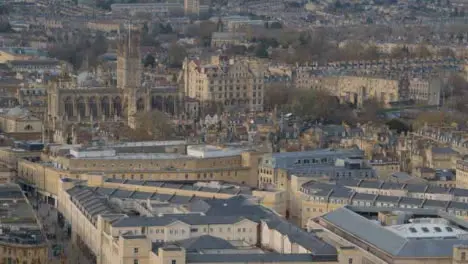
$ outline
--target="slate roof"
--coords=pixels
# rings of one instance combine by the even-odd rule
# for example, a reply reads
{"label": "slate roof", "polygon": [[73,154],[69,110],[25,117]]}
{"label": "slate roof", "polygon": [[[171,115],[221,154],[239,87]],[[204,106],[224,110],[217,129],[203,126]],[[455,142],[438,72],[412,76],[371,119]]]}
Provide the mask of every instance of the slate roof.
{"label": "slate roof", "polygon": [[371,221],[347,208],[343,207],[322,216],[323,219],[342,230],[379,249],[395,257],[418,257],[422,258],[443,257],[452,256],[453,245],[468,245],[468,240],[456,239],[446,239],[442,240],[438,239],[407,239]]}
{"label": "slate roof", "polygon": [[194,185],[199,181],[186,181],[182,182],[170,181],[156,181],[134,180],[130,180],[114,179],[110,178],[105,180],[107,182],[132,185],[151,186],[172,189],[180,189],[198,191],[204,192],[219,193],[223,193],[235,195],[241,194],[246,195],[252,195],[252,188],[233,184],[225,184],[220,188],[216,188],[208,186],[200,186]]}
{"label": "slate roof", "polygon": [[175,242],[178,245],[183,248],[187,251],[191,251],[195,250],[196,251],[206,249],[235,249],[237,248],[227,241],[226,240],[208,235],[203,235],[201,236]]}
{"label": "slate roof", "polygon": [[296,243],[302,246],[306,249],[312,252],[313,255],[337,255],[337,251],[336,248],[317,237],[313,233],[309,233],[290,223],[282,219],[274,219],[265,221],[269,228],[275,230],[284,235],[288,237],[291,242]]}
{"label": "slate roof", "polygon": [[185,223],[189,225],[197,225],[220,224],[234,224],[240,222],[246,218],[234,216],[212,216],[208,217],[203,215],[191,214],[171,214],[169,215],[158,216],[152,217],[132,216],[123,218],[117,221],[112,224],[113,227],[122,227],[155,226],[166,226],[174,223],[179,222]]}
{"label": "slate roof", "polygon": [[336,256],[325,257],[319,256],[313,256],[309,254],[290,254],[268,253],[264,254],[187,254],[186,259],[188,263],[249,263],[256,262],[254,263],[274,262],[306,262],[308,263],[332,261],[330,262],[338,261]]}

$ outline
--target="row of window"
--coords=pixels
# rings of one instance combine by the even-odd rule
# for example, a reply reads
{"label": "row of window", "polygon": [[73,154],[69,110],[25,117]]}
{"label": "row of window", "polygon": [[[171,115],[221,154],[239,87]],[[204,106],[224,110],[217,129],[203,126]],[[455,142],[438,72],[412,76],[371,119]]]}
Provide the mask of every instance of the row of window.
{"label": "row of window", "polygon": [[313,158],[311,159],[299,159],[294,161],[294,164],[298,165],[303,164],[327,164],[335,161],[333,159],[325,158],[317,159]]}
{"label": "row of window", "polygon": [[[206,232],[212,233],[216,231],[220,232],[221,233],[225,231],[226,232],[232,232],[233,230],[237,232],[238,233],[245,233],[247,232],[252,233],[252,228],[246,229],[248,228],[243,228],[231,229],[231,227],[222,228],[222,227],[216,228],[218,229],[212,228],[206,228],[206,227],[201,230],[204,233],[208,233]],[[169,229],[169,234],[174,235],[183,234],[187,233],[185,229]],[[151,234],[164,234],[164,229],[149,229],[148,233]],[[141,234],[139,230],[134,230],[126,231],[128,230],[123,230],[119,233],[128,233],[137,235]],[[199,228],[191,228],[189,233],[197,233],[199,232]],[[141,231],[142,234],[145,231]]]}
{"label": "row of window", "polygon": [[[395,207],[404,208],[408,208],[413,209],[420,208],[420,205],[400,204],[399,206],[397,203],[383,202],[358,201],[352,201],[352,204],[356,206],[371,206],[382,207],[397,208]],[[448,213],[453,214],[459,216],[468,216],[468,210],[465,210],[449,208],[447,211]],[[334,198],[336,199],[330,199],[329,202],[333,204],[340,204],[345,205],[349,204],[349,200],[347,199],[338,199]],[[312,200],[323,202],[325,201],[325,197],[311,197]],[[310,208],[306,208],[306,211],[310,211]],[[433,207],[428,207],[431,208]],[[315,213],[315,208],[314,211]]]}

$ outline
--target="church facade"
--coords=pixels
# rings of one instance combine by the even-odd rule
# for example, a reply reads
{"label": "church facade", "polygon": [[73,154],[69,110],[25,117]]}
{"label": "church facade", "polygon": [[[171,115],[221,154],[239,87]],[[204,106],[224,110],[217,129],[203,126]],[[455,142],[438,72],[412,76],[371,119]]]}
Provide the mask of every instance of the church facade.
{"label": "church facade", "polygon": [[47,115],[45,119],[45,141],[58,141],[57,135],[65,136],[73,125],[87,125],[95,126],[103,122],[115,122],[124,123],[133,128],[137,127],[135,115],[142,112],[156,110],[162,111],[172,116],[180,116],[182,108],[184,95],[178,85],[160,86],[153,86],[151,82],[142,82],[143,73],[140,49],[140,36],[138,31],[132,29],[119,37],[117,56],[117,85],[87,85],[79,84],[71,76],[62,76],[49,85],[47,95]]}

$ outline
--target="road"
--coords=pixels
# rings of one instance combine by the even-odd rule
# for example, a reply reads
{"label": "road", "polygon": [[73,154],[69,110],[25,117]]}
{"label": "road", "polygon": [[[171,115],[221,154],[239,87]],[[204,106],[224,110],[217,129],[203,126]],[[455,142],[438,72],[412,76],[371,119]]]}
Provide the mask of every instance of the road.
{"label": "road", "polygon": [[[40,202],[38,206],[37,213],[40,220],[43,226],[44,230],[49,237],[49,243],[50,245],[49,250],[50,264],[57,264],[61,263],[74,264],[91,264],[94,262],[85,257],[85,253],[82,252],[77,245],[74,244],[70,238],[67,231],[59,226],[58,221],[58,213],[57,209],[50,205],[46,203]],[[53,248],[58,245],[62,248],[62,255],[54,256],[53,252]],[[31,202],[35,204],[35,200]]]}

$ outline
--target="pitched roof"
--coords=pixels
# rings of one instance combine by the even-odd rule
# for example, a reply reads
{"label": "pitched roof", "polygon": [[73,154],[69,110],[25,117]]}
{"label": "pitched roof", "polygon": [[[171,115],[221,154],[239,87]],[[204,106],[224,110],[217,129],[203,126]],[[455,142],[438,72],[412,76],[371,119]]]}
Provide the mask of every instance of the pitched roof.
{"label": "pitched roof", "polygon": [[458,239],[407,239],[373,222],[345,207],[342,207],[321,217],[323,219],[342,230],[379,249],[390,255],[397,257],[420,257],[424,258],[452,256],[453,245],[468,245],[468,240]]}
{"label": "pitched roof", "polygon": [[187,250],[185,251],[208,249],[233,249],[237,248],[227,241],[226,240],[208,235],[203,235],[201,236],[187,239],[175,242],[179,245],[179,246],[185,249]]}
{"label": "pitched roof", "polygon": [[208,216],[193,214],[171,214],[167,215],[152,217],[146,217],[138,216],[126,217],[119,220],[112,224],[113,227],[152,226],[166,226],[172,224],[176,222],[181,222],[190,225],[220,224],[234,224],[240,222],[246,218],[235,216]]}

